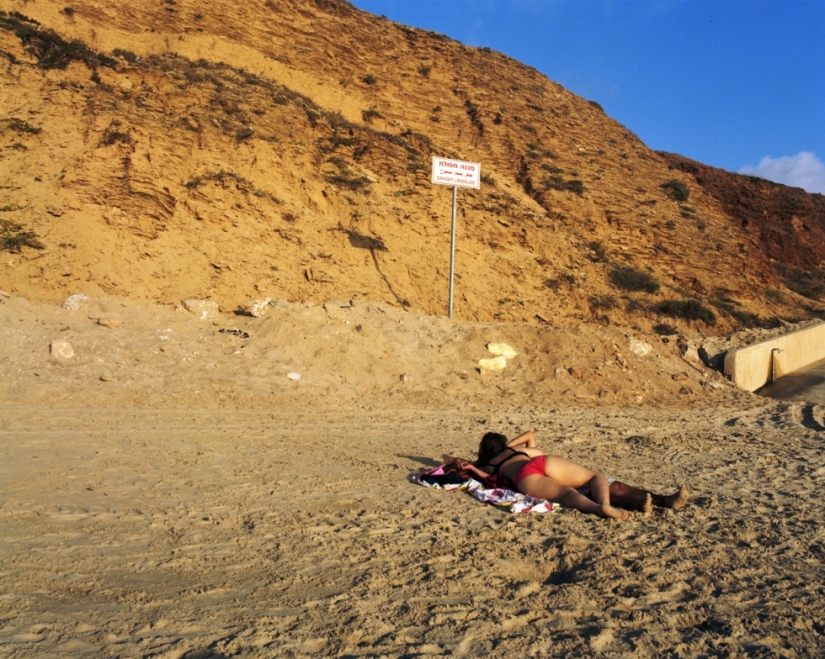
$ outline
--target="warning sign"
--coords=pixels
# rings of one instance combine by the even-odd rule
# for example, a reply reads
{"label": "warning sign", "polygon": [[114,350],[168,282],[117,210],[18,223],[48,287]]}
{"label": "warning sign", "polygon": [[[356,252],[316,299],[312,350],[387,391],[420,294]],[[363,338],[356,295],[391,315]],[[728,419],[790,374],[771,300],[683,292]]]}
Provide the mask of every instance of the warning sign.
{"label": "warning sign", "polygon": [[480,164],[476,163],[433,157],[432,164],[432,183],[455,187],[480,188]]}

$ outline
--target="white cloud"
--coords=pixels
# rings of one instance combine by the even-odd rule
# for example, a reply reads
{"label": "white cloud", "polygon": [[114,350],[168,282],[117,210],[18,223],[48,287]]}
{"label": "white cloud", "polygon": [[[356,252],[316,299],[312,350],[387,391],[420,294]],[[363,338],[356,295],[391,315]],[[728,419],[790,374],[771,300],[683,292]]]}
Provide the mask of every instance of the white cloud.
{"label": "white cloud", "polygon": [[802,188],[811,193],[825,193],[825,164],[814,153],[803,151],[795,156],[787,156],[776,158],[768,156],[762,158],[757,166],[746,166],[739,170],[740,174],[752,175],[790,186]]}

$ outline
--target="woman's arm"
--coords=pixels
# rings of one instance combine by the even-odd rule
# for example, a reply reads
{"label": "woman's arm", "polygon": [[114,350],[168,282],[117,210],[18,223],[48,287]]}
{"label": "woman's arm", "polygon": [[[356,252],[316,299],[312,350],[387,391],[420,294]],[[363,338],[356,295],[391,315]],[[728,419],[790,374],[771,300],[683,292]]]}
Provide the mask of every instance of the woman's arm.
{"label": "woman's arm", "polygon": [[528,430],[508,442],[507,446],[514,449],[515,447],[525,445],[529,448],[536,448],[535,436],[533,430]]}
{"label": "woman's arm", "polygon": [[479,476],[482,480],[491,474],[484,471],[473,464],[473,463],[459,459],[457,461],[459,468],[468,470]]}

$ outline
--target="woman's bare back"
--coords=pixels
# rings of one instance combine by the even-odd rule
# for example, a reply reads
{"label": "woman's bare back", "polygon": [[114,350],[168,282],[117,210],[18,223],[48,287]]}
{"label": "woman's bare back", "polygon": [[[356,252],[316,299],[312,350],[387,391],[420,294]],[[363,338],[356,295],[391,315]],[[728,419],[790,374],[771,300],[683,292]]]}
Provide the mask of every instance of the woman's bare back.
{"label": "woman's bare back", "polygon": [[522,446],[518,449],[508,448],[496,456],[486,465],[482,465],[481,469],[490,474],[497,473],[506,477],[515,482],[516,476],[523,466],[532,458],[546,455],[540,449]]}

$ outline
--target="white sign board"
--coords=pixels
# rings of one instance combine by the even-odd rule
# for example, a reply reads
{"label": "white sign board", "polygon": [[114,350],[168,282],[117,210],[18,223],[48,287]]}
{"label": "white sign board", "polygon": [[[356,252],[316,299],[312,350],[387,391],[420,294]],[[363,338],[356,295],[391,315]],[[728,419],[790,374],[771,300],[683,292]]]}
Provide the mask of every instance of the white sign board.
{"label": "white sign board", "polygon": [[481,168],[479,163],[477,163],[433,157],[432,164],[432,183],[456,187],[462,187],[480,189],[480,172]]}

